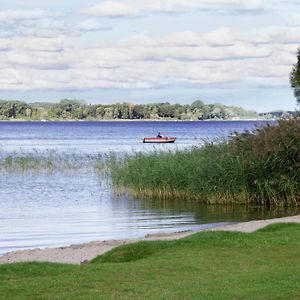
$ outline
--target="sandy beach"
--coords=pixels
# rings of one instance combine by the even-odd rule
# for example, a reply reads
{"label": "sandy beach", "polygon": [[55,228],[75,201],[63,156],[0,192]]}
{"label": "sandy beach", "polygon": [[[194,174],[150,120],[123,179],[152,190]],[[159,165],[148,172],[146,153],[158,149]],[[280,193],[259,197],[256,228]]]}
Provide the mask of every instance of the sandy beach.
{"label": "sandy beach", "polygon": [[[100,255],[101,255],[115,247],[125,244],[134,243],[139,241],[156,240],[173,240],[182,238],[196,233],[198,231],[184,231],[168,234],[160,234],[146,235],[144,238],[132,240],[117,240],[97,241],[88,243],[72,245],[67,247],[51,248],[41,249],[23,250],[7,253],[0,257],[0,264],[20,262],[27,262],[31,261],[75,264],[79,264],[87,262]],[[287,223],[291,222],[300,223],[300,215],[295,216],[273,219],[253,221],[246,222],[223,226],[207,230],[218,231],[235,231],[248,233],[253,232],[270,224],[279,223]]]}

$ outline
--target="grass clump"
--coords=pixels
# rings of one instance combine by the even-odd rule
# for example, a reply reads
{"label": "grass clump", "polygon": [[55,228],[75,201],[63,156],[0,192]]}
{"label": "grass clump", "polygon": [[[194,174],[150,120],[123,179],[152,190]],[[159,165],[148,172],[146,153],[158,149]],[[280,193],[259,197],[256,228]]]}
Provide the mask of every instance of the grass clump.
{"label": "grass clump", "polygon": [[257,129],[254,133],[248,132],[234,136],[228,141],[215,144],[207,144],[203,147],[174,153],[137,154],[132,157],[127,156],[122,160],[112,160],[110,165],[112,178],[115,186],[128,188],[135,194],[139,196],[163,198],[192,199],[198,200],[211,204],[257,204],[281,206],[296,206],[300,204],[300,118],[288,120],[281,120],[277,126],[267,126],[261,129]]}
{"label": "grass clump", "polygon": [[36,156],[30,155],[25,156],[9,155],[1,160],[0,163],[0,167],[2,170],[9,171],[14,171],[41,170],[41,169],[51,171],[53,170],[55,166],[55,162],[51,159],[43,157]]}
{"label": "grass clump", "polygon": [[54,171],[77,170],[84,168],[92,169],[96,171],[100,174],[106,170],[106,163],[105,159],[99,155],[81,155],[73,153],[61,153],[54,151],[48,150],[50,151],[41,152],[35,151],[27,153],[16,153],[16,152],[8,154],[0,152],[0,172],[20,172],[33,171],[39,172],[43,171],[50,172]]}
{"label": "grass clump", "polygon": [[300,241],[300,224],[276,224],[250,234],[231,232],[200,232],[184,239],[173,241],[145,242],[127,245],[119,247],[92,262],[78,266],[43,263],[23,263],[8,265],[0,265],[0,299],[17,299],[265,299],[298,299],[300,295],[299,281],[300,277],[299,273],[300,261],[299,253]]}

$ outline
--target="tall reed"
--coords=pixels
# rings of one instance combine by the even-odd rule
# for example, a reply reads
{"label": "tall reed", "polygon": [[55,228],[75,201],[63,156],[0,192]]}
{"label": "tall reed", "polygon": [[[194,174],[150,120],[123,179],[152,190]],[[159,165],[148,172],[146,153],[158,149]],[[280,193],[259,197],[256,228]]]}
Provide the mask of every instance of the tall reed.
{"label": "tall reed", "polygon": [[135,154],[135,156],[128,156],[120,160],[112,159],[110,165],[112,180],[116,187],[125,187],[137,195],[147,197],[183,199],[193,199],[212,204],[230,204],[234,203],[245,204],[253,203],[266,205],[285,206],[295,206],[300,204],[300,120],[296,118],[291,120],[280,121],[278,126],[267,126],[252,133],[238,134],[228,141],[215,144],[210,143],[202,147],[196,147],[190,150],[164,153],[158,152],[149,155],[143,154]]}
{"label": "tall reed", "polygon": [[105,159],[98,155],[80,155],[73,153],[59,153],[55,151],[48,151],[42,152],[34,151],[29,153],[0,153],[0,172],[13,172],[34,171],[38,172],[45,171],[53,171],[76,170],[83,168],[90,168],[95,169],[99,174],[103,171],[105,164]]}

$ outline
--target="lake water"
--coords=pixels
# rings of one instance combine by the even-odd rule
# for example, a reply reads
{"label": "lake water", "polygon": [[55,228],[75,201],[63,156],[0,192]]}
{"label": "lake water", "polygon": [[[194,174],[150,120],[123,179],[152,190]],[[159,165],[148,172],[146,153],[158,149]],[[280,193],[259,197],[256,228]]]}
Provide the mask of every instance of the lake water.
{"label": "lake water", "polygon": [[[290,215],[298,213],[295,209],[279,209],[271,211],[257,207],[236,207],[206,206],[198,203],[165,201],[153,201],[133,198],[129,195],[116,196],[108,180],[100,176],[93,169],[89,158],[95,155],[104,155],[114,152],[118,154],[164,150],[182,149],[202,145],[204,140],[213,140],[217,138],[227,138],[234,131],[240,132],[264,125],[264,122],[114,122],[22,123],[0,122],[0,157],[3,161],[6,156],[46,155],[53,153],[59,157],[71,156],[80,164],[77,169],[55,169],[51,172],[43,171],[10,171],[1,168],[0,175],[0,254],[14,250],[33,248],[53,247],[98,240],[142,237],[146,234],[205,228],[233,222]],[[143,144],[142,137],[156,135],[159,130],[164,135],[175,136],[179,139],[173,144],[159,145]]]}
{"label": "lake water", "polygon": [[[90,154],[114,152],[121,153],[127,152],[157,150],[180,149],[201,144],[205,141],[215,139],[220,137],[226,138],[235,131],[242,132],[245,130],[252,130],[257,126],[261,126],[267,122],[161,122],[69,122],[65,123],[53,122],[47,122],[43,123],[35,122],[24,122],[20,123],[4,122],[0,122],[0,152],[24,152],[54,150],[58,152],[82,154]],[[178,140],[175,145],[168,144],[155,146],[141,143],[143,137],[156,136],[157,132],[167,136],[176,136]]]}

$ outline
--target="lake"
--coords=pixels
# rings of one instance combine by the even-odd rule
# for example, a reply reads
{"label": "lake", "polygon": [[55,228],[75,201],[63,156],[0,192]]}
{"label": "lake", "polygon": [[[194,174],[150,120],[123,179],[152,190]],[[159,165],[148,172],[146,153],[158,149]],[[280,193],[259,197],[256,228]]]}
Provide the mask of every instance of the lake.
{"label": "lake", "polygon": [[[117,121],[113,122],[9,122],[0,122],[0,151],[3,153],[41,151],[54,150],[61,153],[89,154],[106,153],[112,152],[121,153],[130,153],[134,151],[140,151],[178,149],[200,145],[205,141],[209,141],[219,138],[226,138],[235,131],[240,132],[247,130],[252,130],[257,126],[262,126],[267,123],[262,121],[254,122],[250,121],[238,122],[149,122],[126,122]],[[143,137],[154,136],[159,132],[167,136],[176,136],[178,140],[175,145],[146,145],[141,142]]]}
{"label": "lake", "polygon": [[[230,207],[216,206],[208,206],[190,202],[159,201],[139,199],[126,195],[116,196],[108,178],[95,172],[93,165],[95,156],[104,156],[114,153],[118,155],[131,154],[136,152],[169,151],[179,150],[201,145],[206,141],[225,139],[233,132],[241,132],[263,126],[266,122],[245,121],[239,122],[112,122],[0,122],[0,157],[1,161],[10,156],[14,157],[39,156],[46,157],[50,154],[55,158],[71,157],[77,164],[76,168],[55,168],[51,171],[43,170],[28,171],[0,169],[0,254],[13,250],[62,246],[89,241],[141,237],[148,233],[167,232],[214,227],[226,223],[290,215],[300,213],[295,209],[280,209],[270,210],[257,207],[234,206]],[[142,143],[142,137],[155,136],[157,132],[178,138],[175,144],[155,145]]]}

